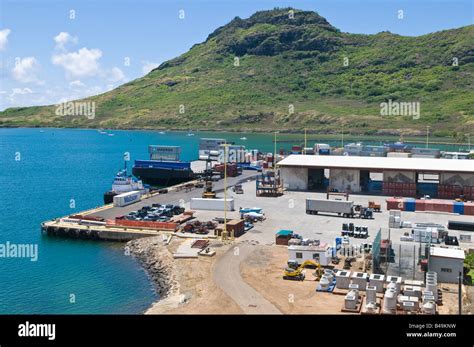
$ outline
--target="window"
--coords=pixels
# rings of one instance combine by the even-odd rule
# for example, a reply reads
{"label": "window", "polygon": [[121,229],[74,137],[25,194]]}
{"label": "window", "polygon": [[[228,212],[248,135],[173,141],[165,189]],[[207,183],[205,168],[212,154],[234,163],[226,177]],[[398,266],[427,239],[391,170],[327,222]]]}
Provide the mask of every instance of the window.
{"label": "window", "polygon": [[441,268],[441,272],[452,273],[452,269],[450,268]]}
{"label": "window", "polygon": [[319,257],[319,253],[313,253],[313,259],[319,261],[320,255]]}
{"label": "window", "polygon": [[302,259],[303,258],[303,254],[300,252],[296,252],[296,258],[298,259]]}

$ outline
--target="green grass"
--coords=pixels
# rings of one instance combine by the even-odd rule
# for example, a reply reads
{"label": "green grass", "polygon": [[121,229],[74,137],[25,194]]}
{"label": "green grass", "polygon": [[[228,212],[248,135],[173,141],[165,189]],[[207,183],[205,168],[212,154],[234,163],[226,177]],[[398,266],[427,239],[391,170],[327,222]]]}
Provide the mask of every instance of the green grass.
{"label": "green grass", "polygon": [[[52,107],[11,108],[0,113],[0,126],[39,126],[198,129],[270,131],[275,129],[298,133],[307,128],[319,134],[336,134],[343,125],[351,134],[423,136],[429,124],[434,136],[451,137],[460,141],[463,134],[471,131],[474,124],[474,97],[472,77],[474,73],[474,25],[415,37],[405,37],[385,32],[374,35],[366,35],[342,33],[314,12],[295,11],[295,20],[288,19],[288,8],[258,12],[246,20],[237,18],[209,35],[208,39],[181,56],[167,62],[145,76],[123,85],[109,92],[87,99],[96,102],[96,117],[93,121],[83,117],[67,118],[56,116]],[[407,116],[380,116],[380,103],[389,100],[405,102],[421,102],[421,116],[419,121]],[[452,67],[453,56],[459,60],[459,66]],[[185,106],[185,114],[179,113],[180,104]],[[344,57],[349,58],[349,66],[343,66]],[[295,113],[288,112],[291,104]],[[234,66],[236,56],[240,65]]]}

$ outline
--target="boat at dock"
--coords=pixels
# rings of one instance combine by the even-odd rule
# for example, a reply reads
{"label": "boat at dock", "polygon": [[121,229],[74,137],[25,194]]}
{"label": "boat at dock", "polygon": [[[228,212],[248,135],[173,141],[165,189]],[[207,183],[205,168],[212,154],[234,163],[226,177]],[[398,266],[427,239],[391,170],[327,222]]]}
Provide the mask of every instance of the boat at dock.
{"label": "boat at dock", "polygon": [[112,185],[112,189],[104,194],[104,203],[109,204],[113,202],[114,196],[124,193],[135,191],[139,191],[143,194],[149,191],[148,187],[145,186],[141,180],[135,180],[132,176],[127,174],[127,169],[125,165],[125,169],[119,170],[115,176]]}
{"label": "boat at dock", "polygon": [[191,163],[180,161],[181,148],[178,146],[168,146],[150,145],[149,148],[150,160],[135,160],[135,161],[132,171],[133,175],[142,180],[143,182],[152,186],[165,187],[189,181],[195,179],[195,175],[191,168]]}

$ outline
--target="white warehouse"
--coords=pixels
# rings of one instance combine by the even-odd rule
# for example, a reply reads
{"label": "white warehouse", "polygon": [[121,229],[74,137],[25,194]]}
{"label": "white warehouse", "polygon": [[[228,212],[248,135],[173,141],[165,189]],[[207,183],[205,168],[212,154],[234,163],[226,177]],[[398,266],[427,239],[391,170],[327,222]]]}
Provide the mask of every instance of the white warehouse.
{"label": "white warehouse", "polygon": [[459,272],[463,273],[463,265],[465,257],[465,254],[463,250],[458,248],[438,247],[431,246],[430,249],[429,262],[428,266],[430,271],[434,271],[438,274],[437,278],[439,282],[452,283],[458,283]]}

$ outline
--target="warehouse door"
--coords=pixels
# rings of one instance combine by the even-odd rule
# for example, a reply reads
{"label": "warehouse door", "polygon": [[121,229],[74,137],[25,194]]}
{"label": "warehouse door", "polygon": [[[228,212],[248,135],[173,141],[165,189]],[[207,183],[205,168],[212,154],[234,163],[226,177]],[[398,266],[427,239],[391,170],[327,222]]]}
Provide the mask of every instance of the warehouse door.
{"label": "warehouse door", "polygon": [[324,177],[325,179],[324,173],[324,169],[310,169],[312,168],[308,169],[308,190],[311,191],[319,191],[324,190]]}
{"label": "warehouse door", "polygon": [[366,192],[370,190],[369,188],[370,178],[370,171],[366,170],[361,170],[360,173],[360,183],[359,181],[360,188],[362,192]]}

